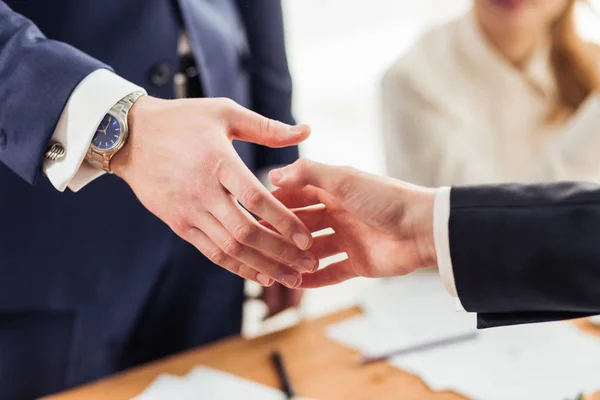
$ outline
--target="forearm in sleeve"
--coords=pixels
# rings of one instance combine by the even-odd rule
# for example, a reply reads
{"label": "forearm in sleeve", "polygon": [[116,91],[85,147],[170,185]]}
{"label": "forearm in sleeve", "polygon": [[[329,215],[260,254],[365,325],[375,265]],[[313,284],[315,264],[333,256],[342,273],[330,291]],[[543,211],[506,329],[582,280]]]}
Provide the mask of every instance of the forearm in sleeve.
{"label": "forearm in sleeve", "polygon": [[82,80],[96,70],[108,67],[99,61],[64,43],[47,39],[32,22],[8,7],[4,1],[0,0],[0,135],[4,143],[0,150],[0,161],[29,183],[34,184],[41,172],[45,152],[63,110],[71,94]]}
{"label": "forearm in sleeve", "polygon": [[452,268],[458,296],[466,310],[479,313],[481,323],[488,325],[514,323],[536,316],[540,320],[571,318],[600,312],[600,186],[590,183],[564,183],[549,184],[452,187],[449,226],[449,237]]}

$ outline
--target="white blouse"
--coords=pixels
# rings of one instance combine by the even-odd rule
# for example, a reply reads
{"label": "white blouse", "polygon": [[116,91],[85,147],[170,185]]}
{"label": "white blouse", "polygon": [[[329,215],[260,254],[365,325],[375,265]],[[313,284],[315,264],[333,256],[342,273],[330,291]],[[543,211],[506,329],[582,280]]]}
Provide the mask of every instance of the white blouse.
{"label": "white blouse", "polygon": [[596,180],[600,172],[600,95],[590,96],[577,112],[566,121],[552,125],[547,117],[557,98],[557,90],[550,63],[548,47],[542,48],[533,55],[524,70],[518,70],[506,61],[488,42],[479,29],[472,12],[424,35],[408,53],[393,64],[383,78],[382,97],[383,127],[389,176],[427,186],[439,186],[457,184],[567,180]]}

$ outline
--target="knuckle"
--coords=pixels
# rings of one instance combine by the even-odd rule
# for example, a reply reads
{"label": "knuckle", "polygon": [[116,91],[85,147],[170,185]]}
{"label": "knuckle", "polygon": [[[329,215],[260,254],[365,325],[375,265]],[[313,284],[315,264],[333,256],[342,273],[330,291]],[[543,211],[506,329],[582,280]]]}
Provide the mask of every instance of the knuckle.
{"label": "knuckle", "polygon": [[300,158],[295,164],[295,166],[297,171],[301,176],[308,172],[311,166],[311,161],[307,159],[304,158]]}
{"label": "knuckle", "polygon": [[205,167],[219,180],[224,180],[228,179],[230,169],[228,168],[228,164],[225,157],[215,153],[206,156],[204,162]]}
{"label": "knuckle", "polygon": [[236,111],[238,104],[233,100],[229,98],[217,98],[216,101],[219,108],[226,113],[228,113]]}
{"label": "knuckle", "polygon": [[299,170],[303,171],[309,168],[311,163],[311,161],[305,158],[300,158],[295,164]]}
{"label": "knuckle", "polygon": [[242,203],[248,210],[253,211],[260,209],[265,199],[262,193],[258,189],[254,188],[246,188],[242,194],[241,199]]}
{"label": "knuckle", "polygon": [[261,116],[259,122],[260,132],[262,136],[270,136],[273,130],[273,125],[274,121],[268,118],[264,117]]}
{"label": "knuckle", "polygon": [[257,227],[251,224],[243,224],[236,226],[233,230],[233,235],[236,240],[242,243],[251,243],[255,239],[258,232]]}
{"label": "knuckle", "polygon": [[212,263],[222,266],[226,261],[227,260],[227,256],[223,251],[219,250],[215,250],[210,253],[207,256]]}
{"label": "knuckle", "polygon": [[313,166],[313,161],[303,158],[295,162],[292,167],[290,171],[290,175],[291,175],[290,179],[299,183],[300,184],[306,184],[310,181],[311,169]]}
{"label": "knuckle", "polygon": [[195,228],[191,226],[183,219],[176,219],[169,224],[172,230],[178,235],[182,237],[193,234]]}
{"label": "knuckle", "polygon": [[233,238],[229,238],[223,242],[222,245],[222,249],[225,254],[234,258],[239,256],[243,250],[243,245],[239,242]]}
{"label": "knuckle", "polygon": [[233,107],[238,104],[233,100],[229,98],[225,97],[220,97],[214,100],[222,107],[228,107],[233,108]]}

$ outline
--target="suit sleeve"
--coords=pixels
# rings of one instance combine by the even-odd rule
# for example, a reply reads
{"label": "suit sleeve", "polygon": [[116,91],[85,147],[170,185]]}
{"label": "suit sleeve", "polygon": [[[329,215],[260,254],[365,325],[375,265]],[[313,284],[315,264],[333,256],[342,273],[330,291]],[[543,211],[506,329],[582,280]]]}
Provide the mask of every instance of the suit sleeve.
{"label": "suit sleeve", "polygon": [[[252,102],[252,109],[264,116],[290,124],[295,123],[292,113],[292,82],[287,59],[284,34],[282,8],[280,0],[260,0],[256,1],[238,0],[240,12],[246,28],[251,56],[250,63]],[[278,149],[273,149],[256,145],[256,165],[258,170],[291,163],[295,161],[299,155],[297,146]]]}
{"label": "suit sleeve", "polygon": [[45,150],[52,135],[63,110],[72,92],[84,78],[96,70],[108,67],[97,60],[64,43],[47,39],[32,22],[8,7],[4,1],[0,0],[0,143],[0,161],[22,178],[31,184],[35,183],[41,171]]}
{"label": "suit sleeve", "polygon": [[513,185],[458,187],[452,187],[449,226],[450,250],[455,282],[459,298],[467,311],[478,313],[478,327],[487,327],[583,317],[600,313],[600,186],[593,183],[578,183],[562,182],[542,185]]}

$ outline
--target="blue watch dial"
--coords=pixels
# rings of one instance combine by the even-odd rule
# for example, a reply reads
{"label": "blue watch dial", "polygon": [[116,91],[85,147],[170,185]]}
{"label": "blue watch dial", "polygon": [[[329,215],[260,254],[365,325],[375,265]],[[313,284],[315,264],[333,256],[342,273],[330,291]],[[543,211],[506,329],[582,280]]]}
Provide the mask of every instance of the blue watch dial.
{"label": "blue watch dial", "polygon": [[101,150],[109,150],[117,146],[121,137],[122,133],[121,127],[117,119],[111,115],[107,114],[102,121],[99,126],[91,143],[97,148]]}

